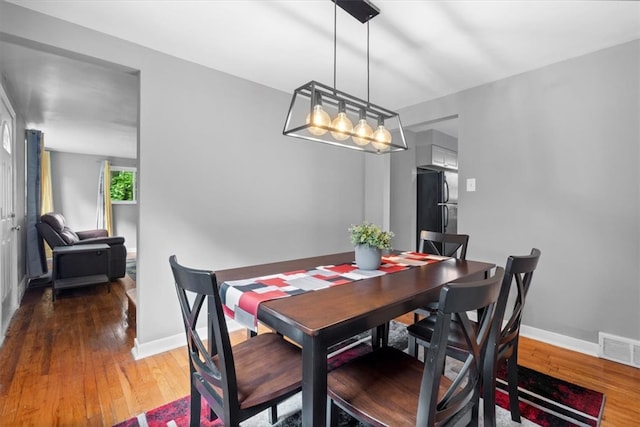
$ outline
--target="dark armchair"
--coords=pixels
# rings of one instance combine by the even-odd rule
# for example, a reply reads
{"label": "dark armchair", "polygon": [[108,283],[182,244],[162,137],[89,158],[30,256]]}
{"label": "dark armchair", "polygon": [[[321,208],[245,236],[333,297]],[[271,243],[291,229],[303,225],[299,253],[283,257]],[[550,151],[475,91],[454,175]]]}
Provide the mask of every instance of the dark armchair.
{"label": "dark armchair", "polygon": [[125,276],[127,251],[124,244],[125,238],[116,236],[109,237],[107,231],[101,229],[81,231],[74,231],[67,227],[64,216],[59,213],[51,212],[41,216],[39,221],[36,226],[39,233],[42,237],[52,249],[61,246],[68,246],[94,244],[108,244],[110,247],[110,257],[111,261],[110,274],[110,281]]}

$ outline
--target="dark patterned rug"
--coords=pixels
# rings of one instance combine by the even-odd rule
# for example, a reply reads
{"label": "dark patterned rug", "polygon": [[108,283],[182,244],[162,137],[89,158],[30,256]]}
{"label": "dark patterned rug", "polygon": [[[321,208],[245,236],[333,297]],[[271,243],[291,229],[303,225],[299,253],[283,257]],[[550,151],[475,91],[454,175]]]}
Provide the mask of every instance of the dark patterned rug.
{"label": "dark patterned rug", "polygon": [[[599,426],[604,411],[605,397],[603,393],[588,389],[544,374],[519,365],[518,369],[519,381],[519,407],[522,416],[542,426]],[[502,364],[499,368],[497,381],[496,404],[502,408],[509,409],[509,404],[507,382],[506,365]]]}
{"label": "dark patterned rug", "polygon": [[136,260],[135,258],[133,259],[127,259],[126,262],[126,274],[130,277],[135,281],[136,279]]}
{"label": "dark patterned rug", "polygon": [[[548,427],[599,426],[604,407],[604,394],[569,383],[521,366],[519,370],[520,400],[520,408],[523,419],[521,424],[513,422],[508,411],[508,397],[502,389],[505,383],[499,379],[496,394],[497,425],[500,427],[513,426],[525,427],[538,425]],[[185,397],[151,410],[118,424],[113,427],[144,427],[189,426],[189,416],[190,396]],[[371,351],[369,334],[365,333],[350,339],[330,349],[329,370],[339,366],[354,357]],[[273,426],[282,427],[297,427],[301,425],[301,401],[299,393],[278,406],[279,421]],[[389,344],[403,350],[407,348],[407,337],[404,325],[395,321],[390,324]],[[255,427],[270,426],[266,411],[242,423],[241,425]],[[224,425],[218,420],[208,421],[208,407],[203,399],[200,426],[211,427],[219,427]],[[339,415],[339,423],[337,427],[361,427],[360,423],[347,414],[341,411]],[[451,361],[453,365],[446,368],[455,370],[457,361]],[[499,373],[499,377],[505,378],[503,368]]]}

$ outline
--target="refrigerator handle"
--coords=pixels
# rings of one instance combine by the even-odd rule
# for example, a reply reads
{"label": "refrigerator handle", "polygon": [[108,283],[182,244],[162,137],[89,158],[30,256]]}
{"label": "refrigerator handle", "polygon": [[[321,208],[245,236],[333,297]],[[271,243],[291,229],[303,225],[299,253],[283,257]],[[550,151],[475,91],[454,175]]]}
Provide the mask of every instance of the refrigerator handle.
{"label": "refrigerator handle", "polygon": [[448,231],[445,229],[448,227],[449,217],[449,209],[447,205],[443,205],[444,221],[444,232]]}
{"label": "refrigerator handle", "polygon": [[450,202],[449,201],[449,188],[448,183],[446,179],[445,178],[443,182],[444,186],[444,203]]}

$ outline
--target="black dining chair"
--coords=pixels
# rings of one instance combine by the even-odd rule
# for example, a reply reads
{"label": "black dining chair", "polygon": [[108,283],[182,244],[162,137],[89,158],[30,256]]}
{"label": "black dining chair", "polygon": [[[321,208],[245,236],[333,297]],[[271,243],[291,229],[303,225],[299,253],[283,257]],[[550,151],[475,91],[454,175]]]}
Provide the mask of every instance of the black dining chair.
{"label": "black dining chair", "polygon": [[[533,248],[528,256],[509,256],[506,263],[504,276],[501,287],[497,305],[495,319],[492,328],[496,329],[498,335],[497,346],[487,350],[483,378],[484,426],[495,426],[496,421],[495,404],[496,376],[497,366],[500,361],[507,361],[507,376],[511,418],[518,423],[521,419],[518,404],[518,376],[517,353],[520,328],[523,310],[534,272],[537,266],[541,253],[539,249]],[[409,354],[417,356],[417,344],[427,347],[431,345],[435,335],[437,318],[432,315],[408,327],[409,339]],[[448,341],[448,355],[463,360],[467,357],[468,348],[466,342],[460,338],[462,325],[454,323],[450,331]],[[504,324],[504,317],[507,310],[507,306],[512,287],[516,289],[515,295],[508,320]]]}
{"label": "black dining chair", "polygon": [[460,259],[466,259],[467,248],[469,239],[469,235],[461,234],[443,233],[425,230],[422,230],[420,234],[420,239],[418,251],[422,253],[428,253],[436,255],[452,257]]}
{"label": "black dining chair", "polygon": [[[243,421],[269,408],[272,423],[277,419],[277,404],[301,390],[302,373],[301,350],[275,333],[262,333],[232,347],[230,341],[215,274],[210,271],[192,269],[179,264],[174,254],[169,259],[174,278],[187,338],[189,361],[189,372],[191,387],[190,426],[200,426],[201,400],[202,396],[216,416],[222,420],[225,426],[237,426]],[[197,330],[199,317],[207,318],[209,338],[207,349]],[[204,306],[209,313],[201,314]]]}
{"label": "black dining chair", "polygon": [[[418,252],[451,257],[465,260],[466,256],[469,238],[469,235],[461,234],[443,233],[425,230],[420,231],[420,239]],[[430,316],[437,308],[437,303],[434,302],[422,308],[414,310],[414,323],[419,321],[421,316]]]}
{"label": "black dining chair", "polygon": [[[453,425],[470,416],[472,425],[477,425],[483,352],[494,345],[497,338],[497,331],[491,327],[504,270],[498,266],[493,277],[478,281],[443,285],[440,294],[434,339],[427,352],[425,364],[396,348],[382,347],[370,353],[360,356],[329,372],[328,377],[329,420],[331,425],[336,425],[336,405],[363,422],[376,426],[430,426]],[[470,349],[466,362],[459,372],[444,376],[448,336],[453,323],[461,325],[461,335]],[[478,327],[473,327],[466,311],[484,309]]]}

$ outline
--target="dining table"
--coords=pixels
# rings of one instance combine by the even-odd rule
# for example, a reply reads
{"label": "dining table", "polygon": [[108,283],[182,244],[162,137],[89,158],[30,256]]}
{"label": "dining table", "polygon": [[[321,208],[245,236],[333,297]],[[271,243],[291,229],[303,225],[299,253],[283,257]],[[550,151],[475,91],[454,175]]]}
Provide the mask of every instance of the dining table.
{"label": "dining table", "polygon": [[[384,344],[385,326],[393,319],[438,300],[440,288],[447,283],[461,279],[482,277],[496,266],[491,263],[453,258],[445,258],[429,264],[407,268],[403,270],[354,281],[338,286],[332,286],[283,298],[272,299],[260,302],[257,308],[257,319],[261,323],[298,344],[302,350],[302,426],[325,426],[327,402],[327,355],[330,347],[358,334],[369,330],[378,331],[373,336],[375,346]],[[350,264],[354,262],[354,251],[338,253],[216,271],[217,283],[239,280],[285,272],[312,269],[318,266]]]}

